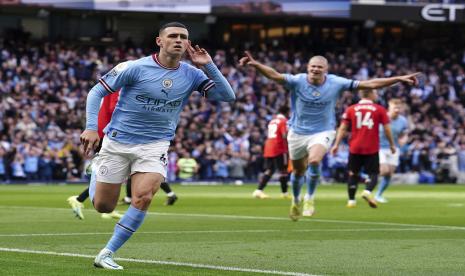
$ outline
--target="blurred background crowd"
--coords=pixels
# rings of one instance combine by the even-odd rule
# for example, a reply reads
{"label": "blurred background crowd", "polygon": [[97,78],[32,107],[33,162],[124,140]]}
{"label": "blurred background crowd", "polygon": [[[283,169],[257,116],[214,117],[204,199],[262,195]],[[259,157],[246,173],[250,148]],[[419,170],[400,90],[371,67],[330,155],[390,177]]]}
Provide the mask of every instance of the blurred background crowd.
{"label": "blurred background crowd", "polygon": [[[136,48],[129,40],[118,47],[92,47],[60,41],[54,42],[32,41],[23,33],[16,33],[14,39],[3,38],[0,43],[0,181],[30,180],[41,181],[82,181],[85,177],[85,168],[89,161],[80,149],[79,136],[85,125],[85,109],[87,93],[100,77],[120,62],[141,57],[152,53],[153,49]],[[269,45],[246,45],[256,58],[280,72],[293,74],[305,72],[308,59],[315,54],[323,54],[330,62],[330,73],[357,80],[379,77],[387,77],[414,72],[423,72],[419,88],[398,85],[379,91],[381,104],[385,105],[390,98],[397,97],[405,102],[404,114],[410,123],[408,137],[401,149],[401,160],[398,173],[416,175],[421,183],[456,182],[465,171],[465,70],[465,55],[445,46],[438,52],[426,47],[421,51],[405,51],[387,47],[338,48],[326,43],[324,49],[316,47],[306,37],[294,37],[295,41],[271,41]],[[212,58],[231,84],[238,98],[234,103],[208,102],[197,93],[193,94],[181,115],[176,137],[170,148],[168,167],[168,182],[186,179],[205,180],[257,180],[263,169],[262,153],[268,123],[281,105],[289,103],[289,93],[281,86],[261,76],[252,68],[237,67],[243,49],[230,48],[226,49],[209,49]],[[346,147],[342,147],[337,156],[327,156],[323,164],[323,176],[326,181],[343,181],[348,152]],[[345,91],[337,106],[337,118],[345,108],[359,99],[357,94]]]}

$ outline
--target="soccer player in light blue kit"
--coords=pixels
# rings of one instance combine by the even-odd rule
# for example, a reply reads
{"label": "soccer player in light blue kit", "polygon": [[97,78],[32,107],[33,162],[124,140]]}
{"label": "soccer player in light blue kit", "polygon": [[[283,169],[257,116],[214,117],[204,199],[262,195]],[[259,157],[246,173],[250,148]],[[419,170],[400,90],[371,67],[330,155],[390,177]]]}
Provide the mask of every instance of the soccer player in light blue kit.
{"label": "soccer player in light blue kit", "polygon": [[[293,194],[293,199],[289,215],[292,220],[297,221],[302,214],[309,217],[313,215],[315,210],[314,203],[314,194],[320,175],[320,163],[326,153],[329,149],[335,137],[335,107],[337,100],[345,90],[368,89],[375,89],[385,87],[400,82],[411,84],[417,84],[416,76],[418,73],[387,78],[379,78],[361,81],[347,79],[336,75],[328,74],[328,61],[322,56],[315,56],[310,59],[307,68],[307,74],[303,73],[295,75],[279,73],[272,68],[260,63],[253,58],[250,53],[246,52],[244,57],[240,58],[240,65],[248,65],[255,68],[266,77],[284,85],[291,91],[291,106],[292,114],[289,123],[288,146],[293,168],[291,179]],[[307,185],[307,192],[304,197],[303,213],[301,209],[300,191],[305,181]]]}
{"label": "soccer player in light blue kit", "polygon": [[[87,117],[86,128],[80,137],[87,155],[98,145],[97,122],[100,101],[106,95],[121,89],[120,97],[110,122],[105,129],[102,147],[96,160],[90,188],[90,196],[96,210],[102,213],[108,213],[115,209],[119,196],[121,183],[130,175],[132,183],[132,202],[127,211],[115,227],[113,235],[105,247],[95,258],[94,265],[107,269],[124,269],[113,261],[113,255],[132,235],[141,225],[154,195],[166,177],[167,153],[170,141],[174,137],[180,114],[189,97],[193,91],[197,91],[210,100],[227,102],[235,100],[235,95],[230,85],[215,65],[206,50],[198,46],[192,47],[188,39],[188,30],[182,23],[172,22],[161,26],[156,42],[160,49],[159,53],[136,60],[121,63],[100,79],[98,84],[93,87],[87,98],[86,113]],[[204,69],[207,73],[180,60],[186,51],[193,64]]]}
{"label": "soccer player in light blue kit", "polygon": [[388,101],[388,114],[390,121],[391,130],[397,150],[394,154],[390,151],[388,142],[384,135],[384,130],[380,128],[380,146],[381,148],[379,152],[380,168],[381,181],[375,196],[375,201],[382,203],[387,203],[387,199],[382,196],[384,191],[386,190],[390,183],[391,178],[396,168],[399,164],[399,149],[402,144],[405,144],[407,138],[408,120],[400,114],[402,109],[402,100],[394,98]]}

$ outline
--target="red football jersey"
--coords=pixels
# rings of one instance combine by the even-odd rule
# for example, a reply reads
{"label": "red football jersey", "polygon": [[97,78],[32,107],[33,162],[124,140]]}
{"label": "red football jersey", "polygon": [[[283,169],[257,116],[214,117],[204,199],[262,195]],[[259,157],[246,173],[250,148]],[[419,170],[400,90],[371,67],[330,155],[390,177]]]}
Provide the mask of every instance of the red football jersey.
{"label": "red football jersey", "polygon": [[349,151],[353,154],[374,154],[378,152],[380,147],[379,142],[379,124],[384,125],[389,123],[389,118],[386,109],[380,105],[376,104],[371,101],[365,100],[361,100],[360,102],[347,108],[347,109],[343,115],[343,119],[342,123],[349,125],[351,129],[351,137],[349,141]]}
{"label": "red football jersey", "polygon": [[108,95],[104,97],[99,111],[98,118],[98,134],[101,139],[104,137],[103,129],[105,128],[110,121],[114,110],[118,101],[119,95],[119,91],[116,92]]}
{"label": "red football jersey", "polygon": [[264,157],[274,157],[288,152],[287,140],[284,138],[287,132],[287,120],[285,116],[279,113],[275,118],[270,121],[268,125],[268,131],[267,140],[265,141],[264,152]]}

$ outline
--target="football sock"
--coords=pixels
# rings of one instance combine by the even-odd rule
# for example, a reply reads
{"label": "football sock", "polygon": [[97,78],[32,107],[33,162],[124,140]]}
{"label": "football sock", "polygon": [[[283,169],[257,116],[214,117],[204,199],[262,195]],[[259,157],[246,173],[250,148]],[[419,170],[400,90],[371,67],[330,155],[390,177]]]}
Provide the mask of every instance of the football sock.
{"label": "football sock", "polygon": [[126,184],[126,196],[129,198],[131,198],[132,190],[131,178],[129,177]]}
{"label": "football sock", "polygon": [[378,174],[371,174],[369,180],[371,180],[367,183],[366,187],[366,191],[367,190],[371,192],[373,191],[376,186],[376,185],[378,181]]}
{"label": "football sock", "polygon": [[378,190],[376,194],[377,197],[381,197],[384,191],[386,190],[390,183],[391,177],[392,176],[383,176],[381,179],[380,186],[379,184]]}
{"label": "football sock", "polygon": [[96,171],[97,170],[93,169],[91,175],[89,187],[89,196],[92,203],[93,205],[94,194],[95,196],[96,184]]}
{"label": "football sock", "polygon": [[363,183],[364,182],[369,178],[369,175],[365,173],[360,173],[360,179]]}
{"label": "football sock", "polygon": [[171,193],[172,191],[168,183],[167,182],[163,182],[160,184],[160,188],[167,194]]}
{"label": "football sock", "polygon": [[293,195],[293,199],[295,204],[298,204],[300,200],[299,199],[300,192],[305,178],[304,176],[296,176],[293,172],[291,175],[291,180]]}
{"label": "football sock", "polygon": [[83,202],[89,197],[89,187],[87,187],[77,198],[78,201],[82,203]]}
{"label": "football sock", "polygon": [[313,201],[314,199],[314,195],[309,195],[307,192],[304,197],[304,201]]}
{"label": "football sock", "polygon": [[282,193],[287,193],[288,189],[288,175],[287,173],[285,174],[281,174],[279,178],[279,180],[281,188]]}
{"label": "football sock", "polygon": [[105,247],[113,252],[116,252],[132,235],[140,226],[145,218],[146,212],[138,209],[131,205],[126,212],[120,220],[115,226],[113,235]]}
{"label": "football sock", "polygon": [[315,191],[316,187],[317,186],[320,174],[319,173],[319,166],[317,165],[311,165],[307,168],[306,175],[307,193],[312,197]]}
{"label": "football sock", "polygon": [[257,189],[263,191],[263,190],[266,186],[271,177],[271,175],[265,174],[264,174],[260,181]]}
{"label": "football sock", "polygon": [[348,181],[348,192],[349,200],[355,200],[355,195],[357,190],[358,182],[358,176],[352,175],[353,176],[349,176]]}

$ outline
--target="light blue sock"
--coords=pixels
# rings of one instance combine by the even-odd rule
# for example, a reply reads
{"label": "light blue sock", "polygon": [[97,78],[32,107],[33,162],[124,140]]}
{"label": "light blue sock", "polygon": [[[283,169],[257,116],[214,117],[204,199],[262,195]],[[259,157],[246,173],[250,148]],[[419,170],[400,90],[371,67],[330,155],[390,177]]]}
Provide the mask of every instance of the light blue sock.
{"label": "light blue sock", "polygon": [[383,176],[379,185],[378,190],[376,194],[376,197],[381,197],[383,193],[388,187],[390,183],[391,176]]}
{"label": "light blue sock", "polygon": [[366,179],[369,179],[369,175],[363,172],[361,172],[360,175],[360,177],[364,182],[368,180]]}
{"label": "light blue sock", "polygon": [[299,202],[299,197],[301,189],[303,185],[304,180],[304,176],[297,176],[293,173],[292,173],[290,178],[291,182],[294,199],[294,203],[298,204]]}
{"label": "light blue sock", "polygon": [[307,169],[306,174],[307,194],[310,196],[308,197],[312,197],[316,189],[318,182],[320,174],[319,167],[319,165],[310,165]]}
{"label": "light blue sock", "polygon": [[95,195],[96,185],[96,172],[93,168],[92,171],[89,186],[89,196],[92,203],[93,205],[93,200]]}
{"label": "light blue sock", "polygon": [[143,221],[146,215],[146,211],[142,211],[130,205],[130,206],[124,215],[120,220],[115,226],[113,235],[105,247],[113,252],[116,252],[132,235],[139,228]]}

